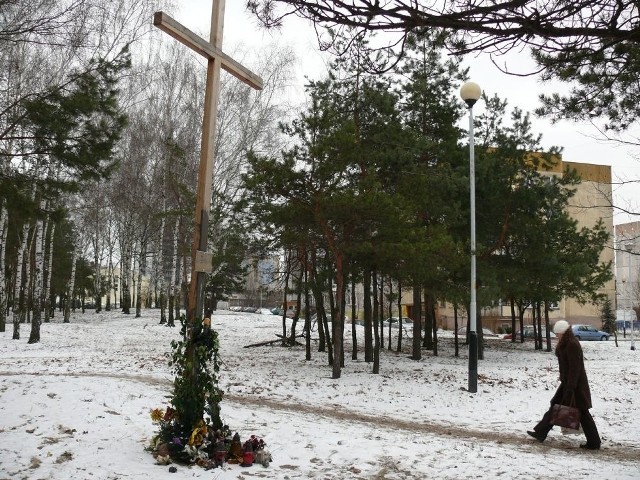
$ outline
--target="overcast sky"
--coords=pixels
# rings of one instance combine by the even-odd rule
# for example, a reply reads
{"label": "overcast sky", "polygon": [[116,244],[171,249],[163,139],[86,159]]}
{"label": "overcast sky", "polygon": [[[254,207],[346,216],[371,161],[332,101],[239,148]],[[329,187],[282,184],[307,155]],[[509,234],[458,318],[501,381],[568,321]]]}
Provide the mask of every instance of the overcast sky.
{"label": "overcast sky", "polygon": [[[618,185],[627,181],[640,179],[640,161],[633,156],[640,156],[640,148],[631,148],[598,140],[598,132],[593,126],[562,122],[553,126],[549,121],[533,117],[533,130],[543,135],[543,146],[548,147],[554,145],[563,147],[563,161],[612,165],[614,203],[623,208],[640,213],[640,187],[636,184]],[[326,72],[326,59],[318,50],[314,30],[300,19],[288,18],[280,32],[267,32],[259,28],[255,19],[244,11],[245,0],[226,0],[226,6],[223,50],[228,50],[239,44],[259,52],[261,45],[271,43],[294,46],[299,58],[297,72],[298,83],[294,93],[302,98],[304,77],[319,78]],[[508,76],[499,72],[486,55],[467,59],[466,63],[470,68],[470,79],[478,83],[489,96],[495,93],[508,100],[510,106],[517,106],[526,111],[533,111],[538,104],[538,94],[550,93],[566,86],[543,84],[535,77]],[[211,18],[211,0],[180,0],[180,11],[170,12],[173,17],[189,28],[207,37]],[[514,52],[507,58],[497,58],[497,62],[518,73],[527,73],[532,65],[526,53]],[[640,220],[638,215],[631,217],[617,213],[614,218],[615,224]],[[480,101],[474,109],[477,113],[482,113],[482,105]]]}

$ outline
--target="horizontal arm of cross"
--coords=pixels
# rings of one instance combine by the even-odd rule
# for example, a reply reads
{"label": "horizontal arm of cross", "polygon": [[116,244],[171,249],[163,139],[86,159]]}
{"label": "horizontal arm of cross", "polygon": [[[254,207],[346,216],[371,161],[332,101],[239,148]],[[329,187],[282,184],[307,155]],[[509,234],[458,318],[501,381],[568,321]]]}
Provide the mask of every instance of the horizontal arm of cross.
{"label": "horizontal arm of cross", "polygon": [[154,13],[153,24],[179,41],[193,50],[207,58],[220,61],[220,67],[253,88],[259,90],[263,89],[263,82],[261,78],[234,60],[219,49],[182,25],[162,11]]}

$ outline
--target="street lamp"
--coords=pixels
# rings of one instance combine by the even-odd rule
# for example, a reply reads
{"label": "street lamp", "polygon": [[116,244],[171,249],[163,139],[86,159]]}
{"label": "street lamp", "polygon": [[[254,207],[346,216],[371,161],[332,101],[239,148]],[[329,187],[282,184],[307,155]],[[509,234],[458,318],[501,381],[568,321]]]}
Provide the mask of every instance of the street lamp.
{"label": "street lamp", "polygon": [[474,130],[473,107],[483,92],[477,83],[471,82],[467,82],[460,88],[460,95],[467,105],[469,112],[469,141],[470,163],[470,223],[471,227],[470,236],[470,250],[471,260],[470,301],[469,317],[470,322],[469,345],[469,371],[468,388],[469,392],[473,393],[477,392],[477,382],[478,374],[477,370],[478,352],[478,340],[476,324],[476,238],[475,211],[475,170],[474,147]]}
{"label": "street lamp", "polygon": [[628,280],[627,285],[629,300],[629,309],[631,313],[631,350],[635,350],[634,337],[634,321],[635,313],[633,309],[633,292],[631,278],[632,269],[631,268],[632,254],[633,244],[634,243],[630,242],[625,243],[625,248],[629,254],[628,265]]}

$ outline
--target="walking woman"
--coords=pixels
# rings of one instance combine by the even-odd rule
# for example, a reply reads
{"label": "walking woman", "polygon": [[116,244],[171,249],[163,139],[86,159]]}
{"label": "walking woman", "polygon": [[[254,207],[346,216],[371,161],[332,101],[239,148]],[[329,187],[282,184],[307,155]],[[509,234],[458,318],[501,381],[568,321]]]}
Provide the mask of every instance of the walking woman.
{"label": "walking woman", "polygon": [[[568,322],[561,320],[555,323],[553,330],[558,338],[555,352],[558,359],[560,380],[561,383],[551,401],[551,405],[558,404],[574,406],[581,411],[581,425],[587,440],[586,444],[579,445],[582,448],[596,450],[600,449],[601,441],[597,428],[589,410],[592,406],[589,386],[584,365],[582,349],[580,343],[573,333]],[[551,412],[551,407],[544,415],[541,421],[528,434],[540,442],[544,441],[553,426],[550,422]]]}

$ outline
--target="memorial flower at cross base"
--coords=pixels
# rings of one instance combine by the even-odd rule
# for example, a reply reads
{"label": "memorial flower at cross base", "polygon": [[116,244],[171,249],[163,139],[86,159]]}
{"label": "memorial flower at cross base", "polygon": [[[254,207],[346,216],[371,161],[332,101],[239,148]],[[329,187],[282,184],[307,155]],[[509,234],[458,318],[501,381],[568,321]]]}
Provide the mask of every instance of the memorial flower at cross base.
{"label": "memorial flower at cross base", "polygon": [[161,409],[157,408],[151,410],[150,414],[152,422],[157,423],[163,420],[164,416],[164,414]]}
{"label": "memorial flower at cross base", "polygon": [[197,446],[201,445],[206,438],[208,432],[208,428],[206,424],[201,420],[198,425],[192,432],[188,441],[188,445],[193,446]]}
{"label": "memorial flower at cross base", "polygon": [[163,417],[163,421],[168,422],[176,418],[176,410],[171,407],[167,407]]}

